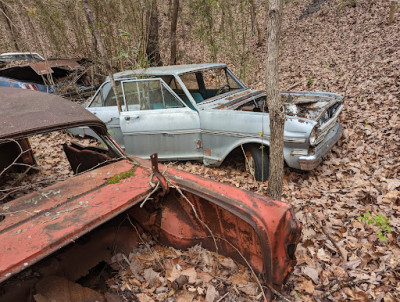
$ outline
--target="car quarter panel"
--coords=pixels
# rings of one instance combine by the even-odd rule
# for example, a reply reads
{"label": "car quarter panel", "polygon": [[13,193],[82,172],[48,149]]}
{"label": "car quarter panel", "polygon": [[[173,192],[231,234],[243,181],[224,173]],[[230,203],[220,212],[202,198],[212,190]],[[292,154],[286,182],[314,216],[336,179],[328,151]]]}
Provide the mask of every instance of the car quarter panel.
{"label": "car quarter panel", "polygon": [[[199,111],[204,155],[204,163],[210,165],[219,165],[232,150],[241,145],[252,143],[262,144],[269,146],[270,133],[269,128],[269,113],[248,112],[231,110],[211,110],[203,110]],[[285,160],[290,160],[290,154],[292,150],[298,149],[307,150],[308,146],[307,138],[312,129],[313,123],[306,121],[299,122],[298,119],[287,118],[285,125],[284,134],[285,138],[284,147]]]}

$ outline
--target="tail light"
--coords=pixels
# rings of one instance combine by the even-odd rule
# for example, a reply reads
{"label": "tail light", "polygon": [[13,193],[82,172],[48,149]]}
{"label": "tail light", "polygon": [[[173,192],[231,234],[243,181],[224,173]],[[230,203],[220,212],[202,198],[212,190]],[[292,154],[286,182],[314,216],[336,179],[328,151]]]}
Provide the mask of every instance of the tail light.
{"label": "tail light", "polygon": [[38,87],[37,89],[36,85],[32,84],[21,84],[21,88],[25,89],[38,91]]}

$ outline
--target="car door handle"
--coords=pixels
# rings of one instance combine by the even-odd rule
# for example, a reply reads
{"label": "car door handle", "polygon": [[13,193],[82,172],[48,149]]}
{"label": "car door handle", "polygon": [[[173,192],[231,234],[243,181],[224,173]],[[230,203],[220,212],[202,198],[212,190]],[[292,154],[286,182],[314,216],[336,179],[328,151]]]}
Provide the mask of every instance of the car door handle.
{"label": "car door handle", "polygon": [[135,115],[137,116],[125,116],[124,119],[126,120],[130,120],[131,118],[134,119],[138,119],[139,117],[139,115]]}

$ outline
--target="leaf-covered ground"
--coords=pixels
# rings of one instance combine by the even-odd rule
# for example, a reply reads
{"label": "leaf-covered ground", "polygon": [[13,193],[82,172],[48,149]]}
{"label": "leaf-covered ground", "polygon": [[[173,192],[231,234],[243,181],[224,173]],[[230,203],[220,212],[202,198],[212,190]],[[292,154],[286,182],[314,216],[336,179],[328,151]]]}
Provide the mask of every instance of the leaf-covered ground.
{"label": "leaf-covered ground", "polygon": [[[341,122],[345,128],[343,137],[324,162],[315,171],[304,173],[285,168],[283,199],[294,206],[296,215],[303,225],[303,236],[296,252],[298,263],[293,275],[282,292],[299,301],[320,301],[326,299],[334,301],[400,301],[400,251],[399,247],[400,229],[400,119],[399,115],[400,95],[400,25],[398,14],[396,23],[388,27],[389,1],[346,0],[338,1],[325,1],[314,14],[299,18],[312,1],[290,2],[284,9],[283,38],[280,66],[280,86],[282,90],[295,86],[296,90],[330,91],[345,95],[345,108],[341,115]],[[255,182],[245,170],[243,163],[231,159],[218,168],[210,168],[191,162],[175,164],[178,168],[247,189],[265,194],[267,185]],[[251,86],[262,89],[264,84],[264,49],[257,49],[257,55],[261,63]],[[379,222],[386,217],[391,228],[390,233],[382,227],[357,220],[368,212]]]}

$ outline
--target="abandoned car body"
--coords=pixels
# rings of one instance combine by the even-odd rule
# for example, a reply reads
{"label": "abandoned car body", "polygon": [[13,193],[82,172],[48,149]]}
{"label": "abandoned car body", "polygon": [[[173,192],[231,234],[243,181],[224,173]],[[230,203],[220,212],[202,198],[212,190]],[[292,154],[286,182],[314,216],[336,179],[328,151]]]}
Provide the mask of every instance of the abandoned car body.
{"label": "abandoned car body", "polygon": [[[236,148],[242,148],[248,160],[251,173],[259,180],[268,178],[269,114],[265,105],[267,93],[250,89],[231,72],[225,64],[199,64],[189,65],[158,67],[122,72],[115,75],[122,102],[123,111],[119,114],[116,105],[114,94],[108,81],[101,86],[86,108],[106,123],[116,141],[129,153],[146,158],[157,149],[161,160],[201,160],[207,165],[218,165]],[[289,167],[305,170],[313,170],[342,135],[342,127],[338,122],[338,117],[343,107],[342,96],[333,93],[311,92],[283,92],[286,103],[287,113],[284,131],[284,160]]]}
{"label": "abandoned car body", "polygon": [[[45,144],[49,133],[73,127],[86,126],[102,141],[102,147],[82,145],[78,143],[65,143],[62,147],[75,176],[56,182],[14,199],[8,194],[1,196],[0,235],[0,301],[26,301],[36,282],[47,276],[62,275],[73,281],[87,274],[89,269],[101,261],[109,261],[114,250],[130,251],[134,246],[135,231],[127,221],[127,216],[143,231],[151,233],[159,242],[179,248],[187,248],[199,243],[211,250],[218,248],[218,252],[244,263],[243,256],[257,273],[271,286],[279,288],[295,265],[295,250],[300,236],[301,228],[290,205],[174,169],[162,167],[164,174],[160,173],[156,156],[152,156],[152,162],[126,155],[109,134],[104,123],[82,107],[57,96],[40,92],[0,87],[0,124],[1,184],[17,181],[9,178],[15,168],[24,177],[31,172],[27,168],[39,171],[36,162],[38,158],[32,149],[31,135],[44,134],[40,144]],[[159,184],[154,188],[152,184]]]}
{"label": "abandoned car body", "polygon": [[6,53],[0,55],[0,86],[6,87],[21,88],[59,94],[65,96],[76,96],[87,97],[96,88],[91,84],[84,67],[80,63],[86,63],[85,59],[80,60],[70,59],[50,59],[46,60],[36,53]]}

